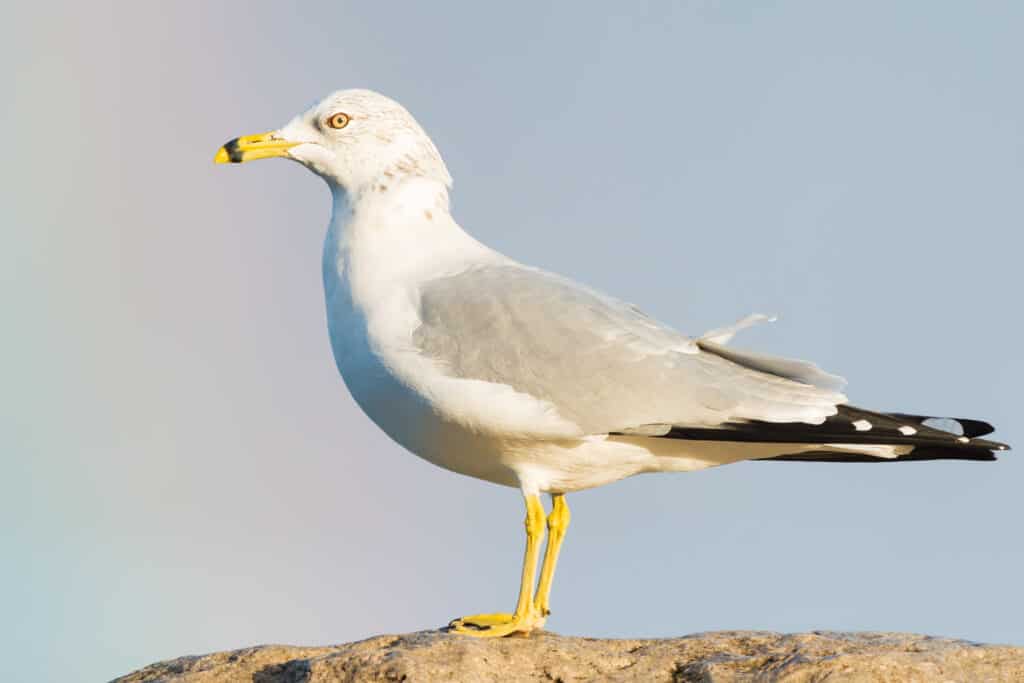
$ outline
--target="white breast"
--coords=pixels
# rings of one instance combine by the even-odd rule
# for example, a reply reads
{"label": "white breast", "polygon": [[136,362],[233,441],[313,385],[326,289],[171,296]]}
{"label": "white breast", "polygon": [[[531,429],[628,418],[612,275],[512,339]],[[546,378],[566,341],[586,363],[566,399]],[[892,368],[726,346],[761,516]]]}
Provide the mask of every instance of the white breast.
{"label": "white breast", "polygon": [[432,189],[407,182],[389,195],[372,197],[351,211],[338,201],[325,243],[323,265],[329,333],[337,366],[355,400],[372,420],[394,440],[412,452],[440,466],[473,476],[510,485],[519,485],[514,466],[521,457],[506,446],[512,441],[579,437],[579,428],[559,417],[551,405],[499,384],[449,377],[434,362],[418,353],[412,343],[412,333],[419,325],[418,282],[506,258],[476,242],[452,221],[446,207],[430,203],[425,210],[423,192]]}

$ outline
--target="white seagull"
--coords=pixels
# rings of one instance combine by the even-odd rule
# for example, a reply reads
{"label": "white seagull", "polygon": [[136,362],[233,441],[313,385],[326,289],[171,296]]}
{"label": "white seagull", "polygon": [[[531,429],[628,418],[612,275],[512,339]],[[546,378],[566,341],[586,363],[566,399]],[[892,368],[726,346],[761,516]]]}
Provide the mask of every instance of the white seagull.
{"label": "white seagull", "polygon": [[[322,262],[330,340],[337,366],[357,404],[386,434],[413,453],[448,470],[520,489],[526,504],[526,548],[518,599],[514,612],[473,615],[451,621],[451,631],[485,638],[530,632],[545,625],[555,565],[570,517],[564,495],[645,472],[690,471],[745,460],[868,462],[945,459],[990,460],[1006,445],[978,438],[993,430],[981,421],[873,412],[850,406],[841,391],[844,381],[807,362],[742,351],[725,346],[736,331],[765,318],[757,315],[696,338],[686,336],[625,303],[560,276],[516,262],[475,240],[458,225],[448,209],[451,177],[435,145],[409,113],[395,101],[369,90],[343,90],[332,94],[276,131],[232,139],[215,154],[218,164],[281,156],[299,162],[328,182],[334,201]],[[552,497],[547,546],[540,560],[546,514],[539,495]]]}

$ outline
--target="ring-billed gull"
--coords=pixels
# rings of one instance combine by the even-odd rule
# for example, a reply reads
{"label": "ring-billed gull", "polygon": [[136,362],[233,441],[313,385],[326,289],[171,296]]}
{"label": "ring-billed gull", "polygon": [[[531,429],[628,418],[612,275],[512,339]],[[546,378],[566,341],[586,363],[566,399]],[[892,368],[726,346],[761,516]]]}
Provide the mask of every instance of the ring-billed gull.
{"label": "ring-billed gull", "polygon": [[[521,489],[526,505],[526,550],[515,612],[474,615],[450,622],[451,630],[486,637],[528,632],[545,625],[555,564],[571,516],[563,495],[644,472],[689,471],[745,460],[864,462],[947,459],[990,460],[1007,446],[979,438],[993,429],[982,421],[872,412],[850,406],[841,391],[844,381],[807,362],[736,350],[726,345],[737,331],[764,318],[756,315],[696,338],[685,336],[625,303],[551,273],[518,263],[477,242],[456,223],[449,210],[450,175],[434,144],[408,112],[393,100],[368,90],[345,90],[332,94],[276,131],[232,139],[216,153],[218,164],[279,156],[296,160],[324,179],[332,190],[333,208],[322,260],[330,340],[338,368],[355,400],[374,422],[404,448],[448,470]],[[547,545],[541,561],[540,547],[545,521],[542,493],[552,496]]]}

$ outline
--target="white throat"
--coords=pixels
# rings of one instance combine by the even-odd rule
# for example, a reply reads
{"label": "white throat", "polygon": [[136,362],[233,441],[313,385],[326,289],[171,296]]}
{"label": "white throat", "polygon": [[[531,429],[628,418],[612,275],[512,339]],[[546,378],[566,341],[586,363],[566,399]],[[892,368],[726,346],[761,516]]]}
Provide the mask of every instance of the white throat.
{"label": "white throat", "polygon": [[508,260],[474,239],[455,222],[450,213],[448,191],[445,183],[420,176],[385,176],[354,197],[338,187],[332,187],[334,203],[331,221],[325,242],[323,261],[324,284],[329,306],[341,305],[342,301],[331,301],[336,297],[349,300],[343,306],[370,317],[393,297],[405,297],[414,283],[459,272],[478,264]]}

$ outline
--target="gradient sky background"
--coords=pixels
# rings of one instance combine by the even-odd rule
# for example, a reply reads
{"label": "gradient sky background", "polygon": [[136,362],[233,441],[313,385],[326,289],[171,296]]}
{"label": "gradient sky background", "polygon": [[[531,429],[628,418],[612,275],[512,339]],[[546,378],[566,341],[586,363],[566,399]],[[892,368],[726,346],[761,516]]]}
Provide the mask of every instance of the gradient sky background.
{"label": "gradient sky background", "polygon": [[[522,503],[517,492],[444,472],[400,450],[359,412],[334,369],[325,331],[319,262],[330,205],[327,187],[296,164],[272,161],[226,169],[210,162],[227,138],[276,127],[332,89],[370,86],[403,102],[436,140],[455,178],[455,216],[475,236],[515,258],[561,272],[628,300],[693,335],[756,311],[778,313],[780,322],[744,333],[735,344],[810,359],[849,378],[851,399],[866,407],[990,418],[1001,439],[1023,447],[1021,273],[1024,161],[1024,4],[960,3],[663,3],[641,10],[620,3],[504,4],[262,3],[260,2],[22,3],[0,29],[5,89],[0,308],[3,312],[0,413],[3,646],[3,680],[103,680],[161,658],[269,642],[319,644],[440,626],[459,614],[511,608],[520,567]],[[941,463],[883,466],[746,463],[694,474],[641,477],[570,497],[575,516],[554,590],[553,631],[594,636],[670,636],[711,629],[896,629],[1024,645],[1021,532],[1024,456],[1018,449],[996,464]]]}

